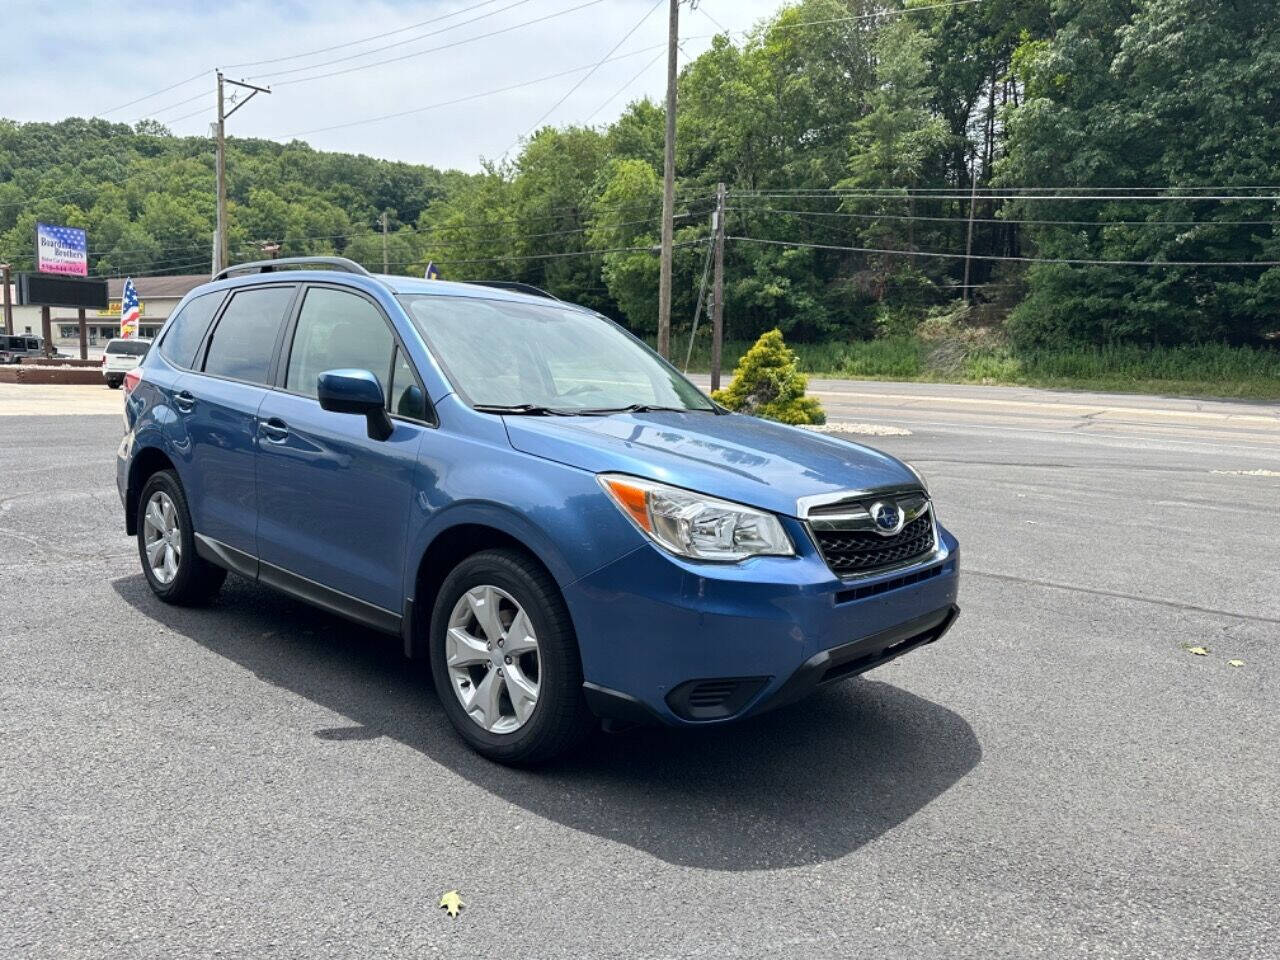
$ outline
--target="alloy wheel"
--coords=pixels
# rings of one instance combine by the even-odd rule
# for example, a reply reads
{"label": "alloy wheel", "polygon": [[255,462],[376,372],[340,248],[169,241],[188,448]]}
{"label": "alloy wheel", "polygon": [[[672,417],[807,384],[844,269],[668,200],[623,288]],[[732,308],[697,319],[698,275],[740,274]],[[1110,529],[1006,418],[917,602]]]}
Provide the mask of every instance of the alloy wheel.
{"label": "alloy wheel", "polygon": [[180,565],[182,552],[181,531],[175,504],[167,493],[158,489],[149,499],[144,512],[144,548],[152,575],[162,585],[169,585],[176,576]]}
{"label": "alloy wheel", "polygon": [[457,601],[450,616],[445,639],[446,660],[451,687],[468,716],[483,729],[494,734],[511,733],[523,726],[532,715],[539,697],[540,663],[538,643],[533,625],[523,608],[509,592],[488,584],[471,587]]}

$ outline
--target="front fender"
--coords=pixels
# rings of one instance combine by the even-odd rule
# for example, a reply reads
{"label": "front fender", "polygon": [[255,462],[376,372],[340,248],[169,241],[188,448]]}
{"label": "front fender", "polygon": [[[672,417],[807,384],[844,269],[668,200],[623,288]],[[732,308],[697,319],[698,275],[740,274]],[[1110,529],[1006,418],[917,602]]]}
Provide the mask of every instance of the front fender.
{"label": "front fender", "polygon": [[542,562],[562,588],[626,554],[645,541],[601,489],[593,473],[512,450],[508,445],[440,431],[426,438],[420,453],[420,481],[410,526],[404,584],[407,598],[412,596],[419,567],[434,541],[447,531],[462,525],[479,525],[492,528],[524,544]]}

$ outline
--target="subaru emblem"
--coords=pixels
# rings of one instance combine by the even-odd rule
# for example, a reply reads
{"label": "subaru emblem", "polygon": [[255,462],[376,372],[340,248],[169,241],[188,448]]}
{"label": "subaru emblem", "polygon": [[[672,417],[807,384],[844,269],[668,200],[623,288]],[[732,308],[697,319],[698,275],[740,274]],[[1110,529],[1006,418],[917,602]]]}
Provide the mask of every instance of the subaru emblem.
{"label": "subaru emblem", "polygon": [[901,531],[904,521],[904,516],[900,507],[893,502],[878,501],[872,505],[869,512],[878,532],[885,536],[893,535]]}

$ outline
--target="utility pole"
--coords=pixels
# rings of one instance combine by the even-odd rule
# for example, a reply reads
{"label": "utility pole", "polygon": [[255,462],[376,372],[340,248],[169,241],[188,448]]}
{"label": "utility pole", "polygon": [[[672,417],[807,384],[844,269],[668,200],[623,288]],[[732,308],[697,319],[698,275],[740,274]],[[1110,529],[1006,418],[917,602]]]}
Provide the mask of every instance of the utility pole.
{"label": "utility pole", "polygon": [[968,221],[963,288],[963,295],[966,303],[971,302],[970,275],[971,256],[976,202],[976,195],[978,171],[976,148],[973,155],[971,178],[971,192]]}
{"label": "utility pole", "polygon": [[383,274],[389,274],[388,234],[388,213],[384,210],[381,216],[382,238],[383,266]]}
{"label": "utility pole", "polygon": [[658,329],[658,351],[663,358],[670,356],[670,330],[672,275],[676,117],[677,101],[677,47],[679,34],[678,15],[680,0],[669,0],[669,21],[664,170],[664,186],[661,239]]}
{"label": "utility pole", "polygon": [[226,213],[225,152],[224,79],[220,69],[217,73],[217,106],[215,171],[216,177],[216,229],[213,271],[215,275],[226,267],[226,238],[227,234]]}
{"label": "utility pole", "polygon": [[[225,130],[225,121],[258,93],[270,93],[271,89],[225,78],[220,70],[216,72],[217,82],[217,119],[215,132],[216,144],[217,224],[215,242],[214,273],[227,267],[227,220],[226,197]],[[224,84],[229,84],[249,90],[248,96],[238,102],[229,111],[225,110]],[[236,96],[233,92],[231,100],[235,103]]]}
{"label": "utility pole", "polygon": [[723,261],[725,237],[725,211],[726,189],[722,181],[717,188],[717,202],[715,218],[712,319],[713,323],[711,357],[711,391],[720,389],[723,334]]}
{"label": "utility pole", "polygon": [[0,280],[3,284],[3,308],[5,332],[9,335],[14,334],[12,302],[10,289],[11,275],[11,266],[8,262],[0,264]]}

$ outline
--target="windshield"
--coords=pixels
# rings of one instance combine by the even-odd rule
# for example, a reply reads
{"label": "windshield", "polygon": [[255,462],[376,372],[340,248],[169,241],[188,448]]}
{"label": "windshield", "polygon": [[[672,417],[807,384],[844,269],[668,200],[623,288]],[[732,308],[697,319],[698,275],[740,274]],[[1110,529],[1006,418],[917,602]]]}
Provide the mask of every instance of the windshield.
{"label": "windshield", "polygon": [[579,309],[556,304],[545,305],[465,297],[407,295],[399,298],[458,393],[472,406],[522,408],[511,412],[584,413],[639,408],[711,411],[715,409],[708,399],[657,355],[609,321]]}

